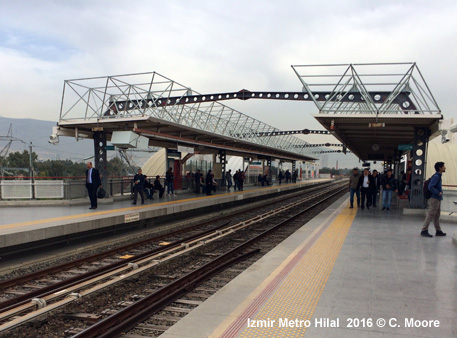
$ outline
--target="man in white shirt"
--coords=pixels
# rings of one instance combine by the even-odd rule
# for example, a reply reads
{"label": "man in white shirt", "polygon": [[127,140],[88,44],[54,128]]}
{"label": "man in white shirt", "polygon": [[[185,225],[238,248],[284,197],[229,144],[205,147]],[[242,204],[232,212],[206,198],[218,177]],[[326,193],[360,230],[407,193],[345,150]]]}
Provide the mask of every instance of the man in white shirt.
{"label": "man in white shirt", "polygon": [[372,201],[372,196],[373,178],[370,174],[368,169],[364,169],[364,171],[363,175],[359,178],[358,188],[361,188],[361,208],[363,211],[365,204],[365,200],[366,202],[366,206],[368,210],[371,205]]}

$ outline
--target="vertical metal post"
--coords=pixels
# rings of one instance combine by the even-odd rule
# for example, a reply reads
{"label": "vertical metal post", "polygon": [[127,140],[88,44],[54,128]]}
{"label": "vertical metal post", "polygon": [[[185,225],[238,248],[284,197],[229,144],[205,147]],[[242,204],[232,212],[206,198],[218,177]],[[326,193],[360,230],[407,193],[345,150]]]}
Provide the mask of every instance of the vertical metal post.
{"label": "vertical metal post", "polygon": [[95,151],[94,164],[95,168],[99,171],[103,187],[107,190],[107,181],[108,173],[107,166],[106,135],[105,131],[95,131],[93,135],[94,139],[94,153]]}
{"label": "vertical metal post", "polygon": [[423,192],[423,187],[425,170],[426,156],[426,148],[429,137],[429,129],[425,127],[415,128],[415,136],[412,153],[412,168],[410,206],[412,208],[419,209],[423,209],[425,206]]}
{"label": "vertical metal post", "polygon": [[30,142],[29,151],[29,176],[31,180],[32,190],[32,199],[35,199],[35,186],[34,177],[33,158],[32,153],[33,151],[32,142]]}
{"label": "vertical metal post", "polygon": [[399,179],[400,170],[399,172],[400,166],[400,160],[398,150],[395,150],[394,155],[394,175],[395,179],[399,180],[400,178]]}
{"label": "vertical metal post", "polygon": [[219,157],[221,165],[222,173],[222,179],[221,186],[226,186],[226,163],[227,165],[226,156],[226,151],[224,150],[219,150]]}
{"label": "vertical metal post", "polygon": [[270,157],[268,158],[267,159],[268,175],[268,180],[271,184],[272,182],[272,158]]}

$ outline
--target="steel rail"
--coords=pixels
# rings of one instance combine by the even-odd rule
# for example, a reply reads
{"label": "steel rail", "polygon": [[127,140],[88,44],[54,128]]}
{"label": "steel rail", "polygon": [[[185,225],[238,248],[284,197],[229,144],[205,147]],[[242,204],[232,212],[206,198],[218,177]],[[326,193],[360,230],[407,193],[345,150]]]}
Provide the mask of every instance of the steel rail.
{"label": "steel rail", "polygon": [[[153,242],[158,241],[170,236],[179,235],[183,232],[192,230],[206,225],[210,223],[218,222],[233,216],[233,214],[213,219],[209,221],[178,230],[159,236],[129,244],[103,252],[103,253],[96,254],[66,263],[61,264],[35,272],[13,278],[8,280],[0,281],[0,290],[3,290],[9,287],[17,285],[45,275],[49,275],[57,272],[61,272],[62,270],[75,267],[89,262],[98,260],[107,256],[115,254],[121,251],[129,250],[135,247],[148,244]],[[305,190],[308,191],[314,191],[316,188],[321,187],[327,183],[323,183]],[[260,208],[277,203],[273,201],[255,208],[254,210]],[[0,311],[7,306],[4,302],[0,302]],[[243,211],[237,212],[242,214]]]}
{"label": "steel rail", "polygon": [[[208,278],[206,270],[208,266],[212,266],[218,262],[222,262],[238,253],[259,240],[277,230],[292,220],[344,190],[344,187],[323,199],[311,205],[282,221],[273,227],[265,231],[221,256],[199,269],[166,286],[129,306],[102,320],[83,331],[73,336],[73,338],[95,338],[93,337],[106,338],[117,337],[133,328],[139,323],[149,318],[155,313],[161,310],[180,297],[189,290]],[[216,265],[215,269],[222,270],[225,268]],[[194,275],[196,278],[192,279]]]}
{"label": "steel rail", "polygon": [[[110,269],[111,274],[107,275],[102,273],[98,274],[93,278],[88,278],[83,280],[75,281],[65,287],[63,286],[38,296],[33,299],[29,299],[8,308],[4,312],[0,313],[0,318],[4,319],[29,309],[38,305],[36,300],[42,300],[45,304],[43,308],[40,308],[34,312],[15,319],[0,326],[0,332],[5,331],[23,324],[23,323],[50,311],[67,304],[83,296],[86,296],[101,289],[153,267],[161,262],[171,259],[221,238],[236,231],[250,226],[265,219],[313,199],[335,189],[331,186],[326,190],[284,206],[280,207],[263,214],[227,227],[223,228],[226,224],[219,227],[220,229],[211,229],[176,242],[163,248],[158,248],[157,252],[168,253],[173,250],[178,251],[159,261],[158,256],[145,258],[145,254],[139,255],[135,261],[137,265],[131,272],[123,274],[102,284],[97,285],[90,289],[79,294],[74,294],[78,289],[89,286],[104,279],[111,278],[113,274],[117,274],[124,270],[130,270],[133,268],[128,263],[120,262],[125,264],[123,268],[115,269]],[[46,304],[51,299],[64,297],[68,297],[51,305]],[[150,263],[142,268],[138,268],[138,264],[145,263],[146,260]]]}

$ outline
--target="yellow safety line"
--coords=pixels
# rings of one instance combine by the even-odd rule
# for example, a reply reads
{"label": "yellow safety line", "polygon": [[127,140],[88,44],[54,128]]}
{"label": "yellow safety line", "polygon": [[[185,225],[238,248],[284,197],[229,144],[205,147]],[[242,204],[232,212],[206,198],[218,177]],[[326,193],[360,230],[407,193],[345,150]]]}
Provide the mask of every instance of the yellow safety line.
{"label": "yellow safety line", "polygon": [[249,320],[261,321],[272,324],[271,327],[256,328],[247,326],[247,318],[243,318],[246,314],[249,307],[253,308],[262,298],[264,291],[271,283],[299,253],[322,228],[325,223],[318,227],[298,248],[294,250],[274,272],[258,287],[245,300],[209,337],[219,337],[224,334],[228,337],[233,337],[236,330],[237,321],[243,320],[243,329],[238,336],[243,338],[252,337],[302,337],[307,327],[280,327],[280,319],[299,320],[310,320],[349,230],[355,217],[357,209],[348,209],[345,202],[340,208],[338,215],[312,246],[309,250],[302,252],[302,256],[293,268],[265,302],[259,307]]}
{"label": "yellow safety line", "polygon": [[[183,202],[191,201],[209,198],[213,196],[202,196],[183,200],[163,202],[155,204],[151,204],[133,207],[114,209],[103,211],[93,212],[81,214],[71,215],[52,218],[22,222],[0,225],[0,230],[23,227],[41,224],[74,219],[82,218],[86,217],[106,215],[108,214],[125,211],[132,211],[151,207],[175,204]],[[228,195],[233,194],[238,194],[246,192],[252,192],[269,189],[275,189],[280,186],[273,186],[275,187],[260,188],[251,190],[234,192],[217,195],[218,196]],[[311,182],[318,182],[323,181],[326,179],[318,179]],[[297,184],[289,184],[287,185],[282,185],[282,187],[294,185]]]}

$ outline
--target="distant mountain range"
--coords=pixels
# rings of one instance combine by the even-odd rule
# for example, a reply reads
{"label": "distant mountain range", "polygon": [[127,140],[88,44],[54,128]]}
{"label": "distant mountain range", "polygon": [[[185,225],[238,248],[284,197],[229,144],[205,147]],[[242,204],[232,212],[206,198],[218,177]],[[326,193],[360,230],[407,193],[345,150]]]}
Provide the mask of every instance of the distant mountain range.
{"label": "distant mountain range", "polygon": [[[32,144],[32,149],[38,156],[38,160],[54,160],[59,159],[63,160],[68,159],[76,162],[80,162],[92,157],[94,155],[93,140],[83,140],[77,141],[71,137],[59,137],[59,143],[55,145],[49,144],[49,138],[52,132],[52,127],[56,126],[57,122],[31,119],[20,119],[0,117],[0,153],[8,143],[5,139],[8,133],[10,125],[12,125],[12,136],[22,141],[12,141],[9,152],[29,150],[30,141]],[[334,167],[338,159],[340,168],[353,166],[357,161],[354,155],[334,154],[330,155],[324,154],[321,159],[321,167]],[[148,153],[135,152],[132,153],[134,164],[141,166],[152,154]],[[109,158],[116,156],[117,152],[109,150],[108,155]]]}
{"label": "distant mountain range", "polygon": [[[13,141],[10,146],[9,153],[17,151],[21,152],[25,150],[29,151],[30,142],[32,142],[32,151],[36,153],[39,161],[48,160],[71,160],[74,162],[84,162],[94,156],[94,150],[93,139],[76,141],[74,137],[59,137],[59,143],[53,145],[48,142],[52,133],[52,127],[56,126],[57,122],[31,119],[20,119],[0,117],[0,153],[8,143],[6,139],[10,125],[12,125],[12,136],[18,140]],[[134,152],[130,154],[133,166],[141,166],[153,154],[142,152]],[[108,159],[119,155],[117,151],[108,151]]]}
{"label": "distant mountain range", "polygon": [[48,143],[50,135],[52,134],[52,127],[56,126],[56,122],[31,119],[20,119],[0,117],[0,152],[8,144],[8,140],[5,139],[11,124],[12,126],[12,136],[18,140],[12,141],[9,152],[29,150],[30,142],[32,142],[32,151],[37,154],[39,160],[56,159],[68,159],[79,162],[86,158],[93,156],[93,140],[82,140],[77,142],[74,138],[68,137],[60,137],[59,144],[53,145]]}

